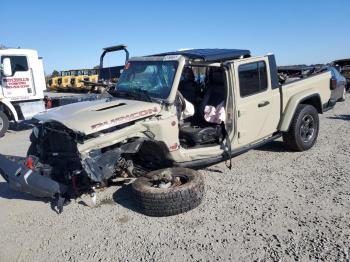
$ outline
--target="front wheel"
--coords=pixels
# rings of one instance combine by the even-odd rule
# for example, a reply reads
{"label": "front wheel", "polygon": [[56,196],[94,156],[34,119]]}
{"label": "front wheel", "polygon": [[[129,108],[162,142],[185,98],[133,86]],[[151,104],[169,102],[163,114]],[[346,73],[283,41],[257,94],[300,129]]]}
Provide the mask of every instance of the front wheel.
{"label": "front wheel", "polygon": [[9,127],[9,120],[5,113],[1,111],[0,112],[0,137],[4,136],[7,131]]}
{"label": "front wheel", "polygon": [[158,170],[149,173],[143,177],[138,178],[132,185],[133,194],[140,210],[143,214],[151,216],[170,216],[186,212],[198,206],[201,202],[204,195],[204,182],[203,178],[199,172],[191,169],[177,167]]}
{"label": "front wheel", "polygon": [[319,130],[319,119],[317,110],[313,106],[309,105],[300,104],[297,108],[289,129],[289,131],[283,134],[283,140],[287,146],[293,150],[298,151],[304,151],[310,149],[315,143],[317,139]]}

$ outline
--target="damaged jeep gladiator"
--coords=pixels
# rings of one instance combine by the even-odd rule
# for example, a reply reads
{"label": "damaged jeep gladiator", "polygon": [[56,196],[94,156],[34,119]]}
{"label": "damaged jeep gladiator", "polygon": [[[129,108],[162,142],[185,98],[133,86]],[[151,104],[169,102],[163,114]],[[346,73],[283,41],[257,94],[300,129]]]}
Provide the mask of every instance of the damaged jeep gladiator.
{"label": "damaged jeep gladiator", "polygon": [[[0,156],[0,172],[13,188],[40,196],[57,197],[61,200],[89,192],[98,187],[107,186],[115,178],[137,178],[132,184],[132,191],[141,211],[148,215],[161,216],[177,214],[198,206],[204,194],[203,178],[194,170],[226,160],[230,166],[232,157],[281,137],[289,148],[296,151],[303,151],[311,148],[317,139],[319,128],[319,115],[329,107],[331,73],[325,72],[286,84],[280,84],[274,55],[251,56],[249,50],[225,49],[192,49],[129,59],[115,88],[110,91],[111,98],[72,104],[51,109],[34,117],[39,121],[31,135],[31,143],[26,164],[18,165]],[[190,104],[194,113],[188,117],[182,117]]]}

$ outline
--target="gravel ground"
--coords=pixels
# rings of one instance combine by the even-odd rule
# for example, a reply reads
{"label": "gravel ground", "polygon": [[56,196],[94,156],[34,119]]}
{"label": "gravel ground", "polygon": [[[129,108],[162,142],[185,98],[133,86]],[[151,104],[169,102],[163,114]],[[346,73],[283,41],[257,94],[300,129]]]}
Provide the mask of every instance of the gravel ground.
{"label": "gravel ground", "polygon": [[[51,204],[11,190],[4,181],[0,179],[0,261],[192,261],[232,260],[237,261],[350,261],[350,183],[349,179],[350,169],[350,99],[343,103],[338,103],[335,109],[321,116],[321,126],[319,138],[316,145],[309,151],[300,153],[290,152],[284,149],[281,141],[274,142],[233,159],[233,168],[230,172],[223,163],[203,170],[206,183],[206,198],[198,208],[187,213],[171,217],[161,218],[148,217],[135,212],[129,186],[109,188],[99,194],[99,205],[93,208],[85,206],[80,198],[64,208],[63,214],[58,215],[50,208]],[[29,143],[28,138],[30,130],[12,131],[0,140],[0,153],[12,155],[24,156]]]}

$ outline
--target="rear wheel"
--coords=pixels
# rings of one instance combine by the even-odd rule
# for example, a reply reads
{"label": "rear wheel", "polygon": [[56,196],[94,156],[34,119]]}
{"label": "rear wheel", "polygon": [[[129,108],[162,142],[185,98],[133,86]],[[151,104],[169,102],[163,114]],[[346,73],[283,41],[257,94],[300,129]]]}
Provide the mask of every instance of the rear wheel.
{"label": "rear wheel", "polygon": [[142,213],[151,216],[169,216],[174,215],[188,211],[198,206],[201,202],[204,195],[204,182],[203,178],[199,172],[194,170],[183,168],[167,168],[150,172],[144,177],[138,178],[132,185],[132,191],[139,208]]}
{"label": "rear wheel", "polygon": [[315,143],[318,135],[319,129],[319,119],[317,110],[313,106],[301,104],[297,108],[289,129],[289,131],[283,134],[283,139],[287,146],[293,150],[298,151],[304,151],[310,149]]}
{"label": "rear wheel", "polygon": [[0,112],[0,137],[4,136],[7,131],[9,127],[9,120],[5,113],[1,111]]}

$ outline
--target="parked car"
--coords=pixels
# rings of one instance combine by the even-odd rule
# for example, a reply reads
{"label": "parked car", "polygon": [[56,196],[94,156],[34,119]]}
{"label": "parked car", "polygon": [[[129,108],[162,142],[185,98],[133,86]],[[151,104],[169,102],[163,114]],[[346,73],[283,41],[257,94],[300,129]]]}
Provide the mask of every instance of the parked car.
{"label": "parked car", "polygon": [[347,87],[346,88],[348,92],[350,89],[350,58],[349,58],[347,59],[336,60],[332,62],[332,65],[337,66],[335,67],[339,68],[340,73],[346,78],[347,83]]}
{"label": "parked car", "polygon": [[[35,195],[51,197],[58,196],[62,198],[91,190],[99,185],[106,185],[114,178],[138,177],[132,185],[132,191],[141,211],[146,214],[160,216],[172,215],[189,210],[199,204],[204,192],[203,180],[187,168],[198,168],[225,161],[231,169],[231,158],[281,137],[291,150],[300,151],[308,150],[315,144],[319,131],[319,115],[332,106],[330,84],[331,74],[328,70],[288,84],[280,85],[278,81],[277,67],[274,55],[251,56],[249,50],[226,49],[192,49],[132,58],[126,64],[118,82],[111,94],[115,97],[95,101],[78,103],[60,107],[35,116],[39,122],[32,132],[27,166],[19,167],[0,156],[0,164],[5,167],[0,173],[13,188]],[[206,78],[203,83],[196,82],[192,72],[204,68]],[[187,108],[187,101],[191,101],[195,114],[187,118],[182,117]]]}
{"label": "parked car", "polygon": [[350,89],[350,65],[342,67],[340,73],[341,71],[341,74],[345,77],[347,82],[347,86],[346,88],[349,93]]}
{"label": "parked car", "polygon": [[330,86],[331,84],[331,100],[332,102],[345,101],[346,93],[346,84],[347,86],[346,78],[340,74],[340,72],[333,66],[326,66],[322,68],[317,72],[319,72],[330,71],[332,76]]}

